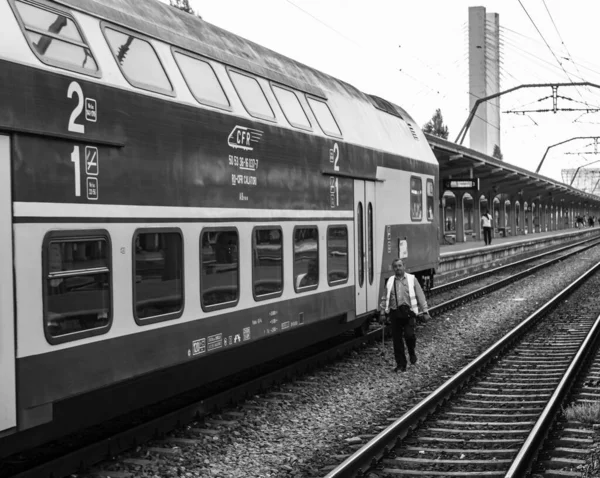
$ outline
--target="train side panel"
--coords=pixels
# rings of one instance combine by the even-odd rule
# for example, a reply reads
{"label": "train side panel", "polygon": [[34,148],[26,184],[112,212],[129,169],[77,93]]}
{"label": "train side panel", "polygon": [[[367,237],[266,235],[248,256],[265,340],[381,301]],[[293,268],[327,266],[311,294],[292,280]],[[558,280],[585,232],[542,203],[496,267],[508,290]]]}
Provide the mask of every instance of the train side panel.
{"label": "train side panel", "polygon": [[[423,136],[403,109],[379,103],[351,86],[161,4],[106,0],[62,0],[51,5],[78,22],[100,67],[93,76],[41,62],[26,39],[7,0],[0,0],[0,157],[5,173],[0,176],[14,188],[1,188],[9,203],[0,202],[0,219],[13,226],[14,254],[10,227],[0,237],[3,264],[14,264],[15,291],[10,267],[4,267],[5,280],[0,283],[0,370],[8,386],[0,391],[0,430],[19,431],[17,440],[0,442],[2,454],[146,405],[352,329],[376,312],[378,292],[392,257],[405,253],[410,272],[427,271],[437,266],[437,221],[430,219],[429,183],[437,195],[437,163]],[[132,84],[122,73],[106,41],[107,26],[138,35],[156,51],[173,89],[165,93]],[[230,102],[227,108],[198,104],[174,58],[176,47],[195,53],[210,65]],[[256,118],[247,111],[231,79],[233,70],[253,76],[274,113],[273,119]],[[149,288],[142,289],[146,274],[160,275],[152,268],[179,254],[179,263],[161,274],[177,293],[168,295],[169,308],[156,313],[157,301]],[[311,126],[307,130],[289,125],[273,89],[282,84],[294,91]],[[309,103],[316,98],[331,109],[342,133],[325,133]],[[261,261],[282,266],[281,291],[261,297],[276,281],[268,273],[257,282],[254,268]],[[258,247],[257,230],[282,235],[281,255],[270,256],[268,239]],[[160,23],[188,25],[180,36]],[[75,275],[76,261],[94,265]],[[225,297],[233,291],[231,299],[208,305],[215,296]],[[91,331],[80,334],[80,315]],[[89,300],[91,289],[103,291]]]}
{"label": "train side panel", "polygon": [[16,388],[15,365],[15,346],[13,278],[13,241],[11,223],[12,225],[11,196],[11,177],[10,173],[11,155],[10,151],[11,145],[9,136],[0,134],[0,221],[3,226],[0,230],[0,281],[0,381],[1,385],[0,390],[0,437],[4,431],[16,427]]}

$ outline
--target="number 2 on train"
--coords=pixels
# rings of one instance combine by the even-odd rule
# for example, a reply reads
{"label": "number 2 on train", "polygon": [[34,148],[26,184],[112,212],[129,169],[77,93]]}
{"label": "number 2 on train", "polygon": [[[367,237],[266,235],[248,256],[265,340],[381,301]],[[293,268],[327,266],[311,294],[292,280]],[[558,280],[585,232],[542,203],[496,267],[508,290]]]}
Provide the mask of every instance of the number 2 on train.
{"label": "number 2 on train", "polygon": [[77,105],[71,114],[68,125],[68,131],[84,134],[85,132],[85,125],[76,123],[76,121],[83,111],[84,103],[84,97],[83,92],[81,87],[78,82],[73,81],[69,85],[67,93],[67,98],[72,98],[75,93],[77,96],[78,101]]}
{"label": "number 2 on train", "polygon": [[334,171],[340,171],[338,162],[339,160],[339,147],[337,141],[334,145],[333,149],[334,159]]}

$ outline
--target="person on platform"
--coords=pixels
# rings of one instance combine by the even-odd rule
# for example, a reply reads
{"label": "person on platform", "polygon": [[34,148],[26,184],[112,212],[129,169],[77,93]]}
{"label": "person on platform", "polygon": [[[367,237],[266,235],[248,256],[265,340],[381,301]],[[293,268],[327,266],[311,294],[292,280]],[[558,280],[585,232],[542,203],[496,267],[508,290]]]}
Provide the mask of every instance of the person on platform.
{"label": "person on platform", "polygon": [[387,280],[386,287],[385,312],[391,320],[394,351],[396,366],[393,372],[405,372],[407,365],[404,343],[405,341],[411,364],[417,364],[415,327],[417,316],[420,308],[424,319],[429,320],[428,306],[422,289],[414,275],[405,272],[403,261],[396,258],[392,263],[394,275]]}
{"label": "person on platform", "polygon": [[487,209],[483,215],[482,214],[481,220],[481,224],[483,231],[485,245],[491,245],[492,239],[491,231],[492,229],[492,218]]}

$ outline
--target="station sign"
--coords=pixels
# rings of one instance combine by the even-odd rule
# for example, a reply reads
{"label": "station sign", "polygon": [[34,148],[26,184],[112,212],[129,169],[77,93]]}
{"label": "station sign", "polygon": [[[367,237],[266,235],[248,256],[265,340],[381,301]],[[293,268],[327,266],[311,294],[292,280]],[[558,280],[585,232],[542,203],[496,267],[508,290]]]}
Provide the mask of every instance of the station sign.
{"label": "station sign", "polygon": [[443,185],[444,189],[459,190],[479,190],[479,178],[474,179],[472,178],[454,178],[452,179],[443,179]]}

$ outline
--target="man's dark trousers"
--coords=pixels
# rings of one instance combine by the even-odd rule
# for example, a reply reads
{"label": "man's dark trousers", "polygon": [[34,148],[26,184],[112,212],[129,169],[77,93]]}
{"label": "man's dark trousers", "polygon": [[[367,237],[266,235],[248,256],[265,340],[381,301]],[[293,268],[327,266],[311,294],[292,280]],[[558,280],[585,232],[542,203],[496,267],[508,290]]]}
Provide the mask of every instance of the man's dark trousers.
{"label": "man's dark trousers", "polygon": [[392,327],[392,332],[395,358],[397,366],[404,370],[407,365],[407,360],[405,354],[404,342],[406,342],[406,346],[410,357],[415,357],[416,338],[414,329],[415,327],[415,318],[404,315],[398,309],[390,311],[390,319]]}

